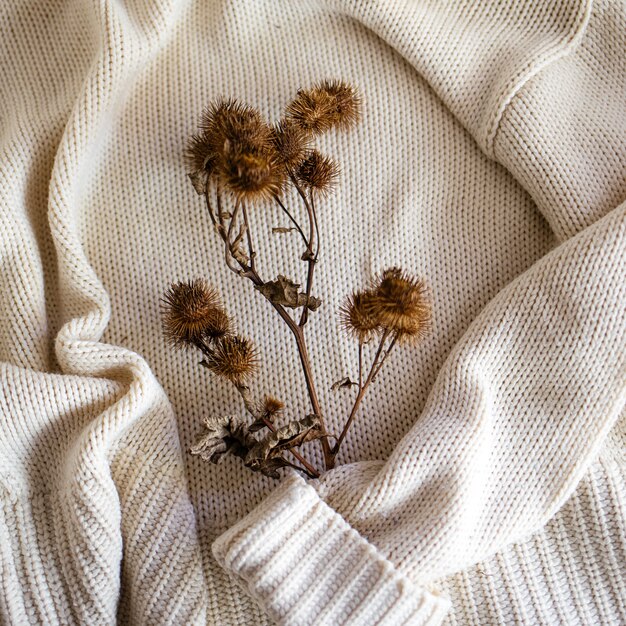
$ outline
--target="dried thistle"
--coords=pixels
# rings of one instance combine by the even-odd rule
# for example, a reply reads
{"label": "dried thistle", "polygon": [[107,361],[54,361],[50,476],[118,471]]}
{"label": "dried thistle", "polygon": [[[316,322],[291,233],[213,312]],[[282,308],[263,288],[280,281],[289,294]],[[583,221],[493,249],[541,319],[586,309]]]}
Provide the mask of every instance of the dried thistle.
{"label": "dried thistle", "polygon": [[356,291],[347,297],[340,309],[340,320],[342,328],[349,334],[353,336],[362,344],[366,343],[374,336],[380,333],[382,328],[375,304],[376,299],[374,293],[368,289],[364,291]]}
{"label": "dried thistle", "polygon": [[182,347],[197,346],[205,341],[211,342],[221,339],[230,332],[230,321],[222,306],[217,292],[201,277],[190,281],[174,283],[168,288],[163,297],[163,326],[166,337],[171,344],[176,347]]}
{"label": "dried thistle", "polygon": [[263,413],[266,418],[272,418],[282,411],[285,406],[283,402],[273,396],[268,394],[264,397],[263,404]]}
{"label": "dried thistle", "polygon": [[281,414],[285,406],[283,402],[273,396],[268,394],[250,411],[255,419],[249,428],[251,432],[257,432],[266,428],[272,428],[277,416]]}
{"label": "dried thistle", "polygon": [[215,166],[216,157],[210,137],[207,132],[202,132],[193,135],[187,145],[185,152],[185,158],[188,164],[188,167],[191,173],[202,172],[212,173]]}
{"label": "dried thistle", "polygon": [[395,267],[384,271],[374,283],[373,296],[367,307],[373,315],[379,319],[381,325],[395,334],[399,341],[406,341],[417,340],[423,337],[430,328],[431,308],[426,286],[422,280],[411,276],[399,268]]}
{"label": "dried thistle", "polygon": [[287,115],[291,119],[306,132],[316,136],[334,127],[342,129],[347,129],[356,124],[360,116],[360,99],[354,88],[350,84],[337,80],[324,80],[307,90],[303,89],[299,90],[296,97],[287,108]]}
{"label": "dried thistle", "polygon": [[310,145],[310,136],[298,125],[288,118],[277,123],[273,128],[273,142],[280,162],[285,166],[289,168],[297,167],[305,158],[306,152]]}
{"label": "dried thistle", "polygon": [[326,195],[330,192],[337,181],[339,173],[339,168],[336,162],[330,158],[323,155],[314,149],[300,165],[296,171],[296,175],[299,181],[307,188],[321,194]]}
{"label": "dried thistle", "polygon": [[202,364],[215,374],[228,380],[239,386],[244,384],[254,372],[258,364],[258,354],[253,344],[246,337],[227,335],[217,342],[207,354]]}
{"label": "dried thistle", "polygon": [[204,111],[200,127],[207,139],[208,145],[213,154],[219,157],[223,152],[225,142],[229,141],[247,149],[255,149],[262,150],[272,146],[272,134],[271,129],[257,109],[236,99],[219,99],[214,102]]}
{"label": "dried thistle", "polygon": [[192,137],[187,147],[186,155],[188,163],[193,173],[200,171],[215,175],[223,187],[231,192],[239,199],[253,201],[269,198],[280,191],[285,177],[274,142],[274,133],[262,117],[259,111],[234,99],[218,100],[210,105],[204,113],[201,124],[201,132]]}
{"label": "dried thistle", "polygon": [[269,151],[246,151],[235,144],[227,142],[222,158],[217,161],[216,172],[225,188],[232,192],[238,199],[256,202],[268,199],[280,193],[284,180],[284,174],[274,154]]}

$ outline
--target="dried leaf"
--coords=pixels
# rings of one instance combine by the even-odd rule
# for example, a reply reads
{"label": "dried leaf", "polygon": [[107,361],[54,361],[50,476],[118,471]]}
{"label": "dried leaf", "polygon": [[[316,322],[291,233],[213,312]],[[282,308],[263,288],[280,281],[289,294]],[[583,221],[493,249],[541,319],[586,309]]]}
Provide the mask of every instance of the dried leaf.
{"label": "dried leaf", "polygon": [[259,461],[254,464],[254,466],[249,466],[253,471],[257,471],[268,477],[275,479],[281,478],[277,471],[280,468],[288,466],[290,464],[282,457],[275,457],[264,461]]}
{"label": "dried leaf", "polygon": [[200,195],[205,195],[208,178],[208,174],[206,170],[202,169],[188,174],[188,178],[189,177],[196,192]]}
{"label": "dried leaf", "polygon": [[248,263],[249,258],[240,245],[239,244],[232,248],[231,255],[232,253],[233,258],[244,265]]}
{"label": "dried leaf", "polygon": [[267,427],[267,424],[262,420],[258,420],[257,418],[248,428],[248,429],[251,433],[255,433]]}
{"label": "dried leaf", "polygon": [[331,391],[337,391],[341,389],[349,389],[353,386],[358,386],[358,383],[351,381],[350,377],[346,377],[339,380],[334,383],[331,387]]}
{"label": "dried leaf", "polygon": [[322,300],[317,298],[311,295],[308,299],[308,305],[307,305],[309,310],[314,311],[318,309],[321,305],[322,304]]}
{"label": "dried leaf", "polygon": [[314,415],[309,415],[299,420],[295,420],[290,422],[284,426],[269,434],[262,440],[257,443],[249,452],[246,458],[246,465],[253,466],[264,462],[269,459],[279,456],[282,451],[299,446],[306,442],[320,438],[322,434],[321,424],[318,416]]}
{"label": "dried leaf", "polygon": [[191,454],[199,456],[206,461],[217,463],[225,454],[229,453],[242,458],[246,458],[252,448],[257,445],[256,439],[251,435],[244,422],[235,416],[223,416],[219,417],[208,417],[203,420],[205,430],[196,440],[194,444],[190,449]]}
{"label": "dried leaf", "polygon": [[259,286],[255,286],[270,302],[294,309],[307,305],[310,310],[315,311],[321,304],[321,300],[312,296],[307,299],[306,293],[299,292],[300,285],[285,276],[279,275],[277,281],[269,281]]}
{"label": "dried leaf", "polygon": [[232,213],[231,213],[227,211],[223,211],[219,213],[219,217],[224,220],[227,220],[232,218]]}
{"label": "dried leaf", "polygon": [[288,233],[297,230],[295,227],[273,227],[272,230],[273,233]]}

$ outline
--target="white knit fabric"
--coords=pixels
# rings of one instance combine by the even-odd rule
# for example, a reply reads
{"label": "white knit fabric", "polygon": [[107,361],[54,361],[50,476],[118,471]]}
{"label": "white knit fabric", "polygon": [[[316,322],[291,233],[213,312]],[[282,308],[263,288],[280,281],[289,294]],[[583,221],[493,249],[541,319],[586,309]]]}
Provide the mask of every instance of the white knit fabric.
{"label": "white knit fabric", "polygon": [[[0,622],[9,624],[353,624],[625,624],[626,607],[626,8],[622,0],[458,0],[445,3],[426,0],[237,0],[19,0],[0,7]],[[397,350],[372,388],[338,458],[340,465],[314,482],[287,474],[280,483],[251,473],[235,458],[213,466],[187,453],[205,415],[241,413],[238,395],[198,366],[195,355],[171,352],[160,333],[159,297],[171,281],[205,274],[223,294],[230,313],[259,347],[266,363],[253,383],[255,392],[274,392],[296,416],[308,410],[293,341],[257,292],[228,272],[201,202],[186,178],[181,152],[205,105],[218,95],[237,95],[276,119],[299,87],[327,77],[351,80],[365,97],[363,121],[353,132],[322,138],[321,147],[341,162],[339,191],[321,205],[322,255],[316,271],[316,293],[325,303],[307,325],[307,337],[328,427],[339,432],[353,397],[329,391],[332,382],[356,370],[357,350],[337,329],[337,309],[344,296],[386,266],[399,265],[426,278],[433,291],[433,332],[419,347]],[[267,277],[303,270],[285,251],[285,236],[269,234],[281,217],[268,207],[252,214]],[[304,452],[320,465],[312,445]]]}

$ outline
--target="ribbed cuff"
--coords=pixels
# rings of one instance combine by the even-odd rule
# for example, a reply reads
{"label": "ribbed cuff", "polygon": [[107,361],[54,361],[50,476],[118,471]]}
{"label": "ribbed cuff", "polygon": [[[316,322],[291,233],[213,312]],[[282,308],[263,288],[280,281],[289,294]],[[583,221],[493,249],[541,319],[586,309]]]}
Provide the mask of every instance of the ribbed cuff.
{"label": "ribbed cuff", "polygon": [[213,553],[220,564],[240,579],[273,620],[283,625],[302,626],[436,625],[443,621],[449,606],[448,600],[414,584],[398,570],[371,544],[351,527],[337,512],[330,508],[302,478],[294,475],[290,477],[253,511],[214,542]]}

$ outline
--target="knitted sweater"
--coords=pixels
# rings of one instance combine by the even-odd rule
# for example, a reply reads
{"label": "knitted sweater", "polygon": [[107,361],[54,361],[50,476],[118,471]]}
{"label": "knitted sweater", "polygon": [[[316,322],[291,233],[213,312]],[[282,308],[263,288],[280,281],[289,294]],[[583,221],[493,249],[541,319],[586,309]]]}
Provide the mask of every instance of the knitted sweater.
{"label": "knitted sweater", "polygon": [[[0,7],[0,615],[3,624],[217,624],[222,625],[517,624],[626,624],[626,7],[621,0],[451,0],[15,0]],[[186,177],[183,149],[206,104],[218,95],[241,97],[275,120],[298,89],[323,78],[340,78],[355,84],[365,100],[362,121],[351,133],[323,137],[322,146],[342,163],[341,185],[319,208],[322,251],[316,272],[316,294],[324,301],[307,326],[308,345],[329,432],[340,432],[353,399],[351,392],[330,392],[332,382],[357,370],[356,348],[337,329],[337,310],[345,295],[385,268],[397,264],[427,280],[433,295],[432,333],[417,347],[395,350],[367,397],[338,457],[338,466],[315,481],[285,472],[279,482],[248,471],[236,457],[212,465],[188,453],[205,416],[243,413],[236,391],[208,375],[193,356],[168,349],[161,333],[159,298],[170,282],[204,274],[221,292],[240,328],[258,344],[265,364],[252,385],[286,400],[293,416],[309,410],[292,337],[260,295],[229,271],[205,210]],[[267,277],[285,271],[284,235],[270,237]],[[259,230],[281,225],[277,211],[260,207],[251,216]],[[319,466],[314,445],[303,450]]]}

